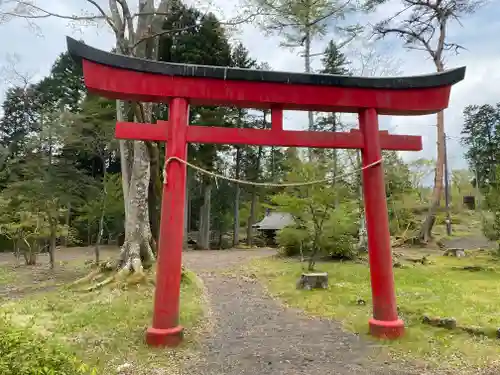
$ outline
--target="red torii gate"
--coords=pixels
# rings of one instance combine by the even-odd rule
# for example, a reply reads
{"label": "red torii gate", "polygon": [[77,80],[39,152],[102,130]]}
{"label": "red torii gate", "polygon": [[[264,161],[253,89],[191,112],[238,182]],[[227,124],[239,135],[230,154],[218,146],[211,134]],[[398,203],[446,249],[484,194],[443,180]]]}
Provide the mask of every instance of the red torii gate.
{"label": "red torii gate", "polygon": [[[404,334],[404,324],[397,314],[383,167],[380,162],[382,149],[419,151],[423,148],[420,136],[392,135],[378,129],[378,115],[422,115],[435,113],[448,107],[451,86],[464,79],[465,67],[431,75],[395,78],[375,78],[279,72],[159,62],[118,55],[95,49],[68,37],[68,50],[75,60],[82,62],[86,87],[91,91],[109,98],[136,101],[169,103],[169,120],[151,124],[117,122],[116,137],[121,139],[163,141],[168,143],[166,160],[172,160],[166,167],[168,179],[163,188],[156,288],[152,328],[147,329],[146,342],[152,346],[177,345],[182,337],[182,328],[179,324],[179,303],[186,175],[186,165],[174,159],[187,160],[187,143],[207,143],[301,147],[362,149],[363,166],[372,166],[363,170],[363,187],[367,226],[369,258],[373,303],[373,318],[369,320],[370,333],[377,337],[394,339]],[[227,128],[207,126],[188,126],[189,104],[229,106],[271,109],[272,127],[268,130]],[[283,131],[283,110],[301,110],[358,113],[360,130],[348,132]]]}

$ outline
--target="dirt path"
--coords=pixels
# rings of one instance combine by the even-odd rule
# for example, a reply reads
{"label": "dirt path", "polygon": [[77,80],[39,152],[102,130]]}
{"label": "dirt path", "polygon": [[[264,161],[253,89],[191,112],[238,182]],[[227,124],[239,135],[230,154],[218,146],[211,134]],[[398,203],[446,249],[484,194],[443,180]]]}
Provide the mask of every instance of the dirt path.
{"label": "dirt path", "polygon": [[458,237],[450,239],[446,239],[442,241],[444,246],[448,248],[462,248],[466,250],[477,249],[479,248],[490,249],[498,247],[494,241],[490,241],[481,235],[472,235],[474,236]]}
{"label": "dirt path", "polygon": [[208,292],[214,321],[213,331],[202,339],[201,350],[198,361],[186,364],[186,374],[212,375],[283,374],[289,375],[366,374],[374,375],[379,374],[422,374],[422,371],[413,372],[408,369],[398,369],[385,364],[374,364],[368,357],[374,353],[374,348],[367,342],[355,335],[343,332],[338,324],[332,321],[309,318],[297,311],[283,308],[279,303],[266,296],[257,281],[229,275],[219,272],[225,268],[240,264],[254,257],[268,256],[274,252],[265,250],[253,251],[208,251],[186,252],[184,256],[184,263],[202,277]]}

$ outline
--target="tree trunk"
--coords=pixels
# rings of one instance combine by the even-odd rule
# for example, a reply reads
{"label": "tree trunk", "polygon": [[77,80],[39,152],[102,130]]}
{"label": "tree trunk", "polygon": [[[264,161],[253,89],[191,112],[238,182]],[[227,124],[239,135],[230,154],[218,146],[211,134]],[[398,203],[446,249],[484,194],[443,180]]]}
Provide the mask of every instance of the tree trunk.
{"label": "tree trunk", "polygon": [[[240,195],[241,189],[240,191],[240,186],[238,183],[235,186],[234,213],[233,238],[233,247],[239,246],[239,234],[240,226],[239,211]],[[241,150],[240,147],[237,146],[235,174],[235,178],[238,179],[240,178]]]}
{"label": "tree trunk", "polygon": [[153,240],[149,220],[148,199],[148,195],[150,176],[150,163],[148,150],[145,142],[139,141],[133,141],[133,162],[127,202],[127,215],[125,225],[125,240],[121,250],[120,259],[120,264],[122,268],[135,272],[143,272],[143,267],[150,267],[155,259],[152,247]]}
{"label": "tree trunk", "polygon": [[49,250],[49,254],[50,268],[54,270],[55,264],[55,251],[56,247],[57,231],[57,221],[54,219],[49,215],[50,235]]}
{"label": "tree trunk", "polygon": [[100,259],[100,247],[102,240],[104,228],[104,219],[106,211],[107,195],[107,190],[106,186],[107,180],[107,172],[105,163],[103,163],[104,168],[103,169],[103,194],[101,204],[101,212],[99,221],[98,226],[98,231],[94,250],[95,256],[95,263],[99,265]]}
{"label": "tree trunk", "polygon": [[186,183],[186,190],[185,205],[184,226],[184,237],[183,235],[184,243],[184,248],[187,248],[189,239],[188,236],[189,232],[190,212],[190,199],[191,201],[190,192],[190,181],[189,174],[187,174]]}
{"label": "tree trunk", "polygon": [[[247,229],[247,245],[252,247],[253,243],[253,233],[254,235],[253,226],[256,221],[255,215],[256,217],[257,193],[257,188],[255,185],[252,190],[252,194],[250,212]],[[254,180],[257,181],[258,179],[261,164],[262,152],[263,149],[262,146],[259,146],[258,150],[256,170],[256,175]],[[265,112],[264,114],[264,124],[265,122]]]}
{"label": "tree trunk", "polygon": [[[358,242],[357,247],[358,251],[368,251],[368,243],[366,225],[366,218],[364,209],[363,194],[363,185],[362,176],[360,171],[359,180],[359,196],[358,200],[359,204],[360,222],[358,233]],[[362,165],[361,158],[361,151],[356,151],[357,164],[357,168],[361,169]]]}
{"label": "tree trunk", "polygon": [[[150,156],[147,143],[140,141],[120,141],[120,152],[122,171],[122,182],[125,205],[125,238],[120,255],[120,263],[124,270],[129,270],[135,272],[142,272],[143,267],[149,267],[155,259],[154,250],[156,242],[152,235],[149,210],[150,206],[149,197],[149,188],[151,177],[151,172],[157,176],[159,175],[156,170],[151,171],[151,163],[158,160],[154,154],[154,161]],[[160,31],[163,24],[164,15],[153,15],[155,8],[155,0],[139,0],[138,9],[143,15],[137,17],[135,31],[133,24],[134,19],[129,9],[122,8],[125,19],[120,20],[117,2],[109,2],[115,24],[126,25],[128,36],[127,40],[123,31],[116,32],[116,44],[118,51],[141,58],[157,59],[158,46],[158,38],[147,38],[141,41],[147,34],[153,34]],[[153,107],[151,103],[142,103],[142,122],[152,122]],[[117,121],[123,121],[124,115],[123,109],[120,101],[117,101]],[[160,13],[168,12],[168,0],[161,0],[158,6]],[[135,106],[139,104],[131,103]]]}
{"label": "tree trunk", "polygon": [[[125,217],[125,221],[127,221],[128,211],[128,200],[130,181],[132,165],[131,164],[131,160],[133,160],[131,153],[131,142],[126,140],[120,140],[119,142],[120,158],[121,164],[122,186],[124,202]],[[124,112],[125,111],[123,102],[119,100],[116,101],[117,121],[122,123],[125,119]]]}
{"label": "tree trunk", "polygon": [[103,234],[104,220],[104,210],[102,210],[99,222],[99,225],[97,237],[94,250],[95,256],[95,263],[99,265],[100,259],[100,247],[102,239]]}
{"label": "tree trunk", "polygon": [[159,238],[160,212],[159,204],[161,201],[162,181],[160,163],[160,155],[158,145],[153,142],[146,142],[150,158],[150,168],[151,172],[148,190],[148,202],[149,218],[153,239],[157,242]]}
{"label": "tree trunk", "polygon": [[[69,229],[70,225],[71,213],[71,207],[72,209],[71,203],[68,203],[67,211],[66,213],[65,224],[68,229]],[[64,247],[68,247],[68,236],[67,234],[64,238],[63,243]]]}
{"label": "tree trunk", "polygon": [[[444,123],[444,111],[442,111],[437,114],[437,158],[436,162],[434,186],[432,195],[431,204],[426,217],[422,225],[419,236],[421,241],[425,243],[429,241],[432,237],[432,231],[435,220],[435,216],[440,203],[443,190],[444,164],[444,156],[445,152],[444,145],[445,140]],[[435,63],[437,72],[441,72],[445,69],[443,63],[440,58],[436,58]],[[438,55],[441,56],[442,51],[438,51]]]}
{"label": "tree trunk", "polygon": [[[334,207],[337,208],[339,205],[339,195],[337,191],[335,189],[337,184],[338,164],[338,151],[334,147],[333,152],[333,178],[332,187],[334,191],[335,195]],[[332,127],[331,131],[336,133],[337,129],[337,120],[336,115],[334,112],[332,115]]]}
{"label": "tree trunk", "polygon": [[[23,255],[25,260],[25,264],[28,266],[36,265],[37,263],[37,251],[32,249],[33,248],[28,248],[27,250],[23,252]],[[36,245],[35,243],[32,245]]]}
{"label": "tree trunk", "polygon": [[17,261],[19,261],[20,255],[19,239],[13,238],[12,240],[14,251],[15,256]]}
{"label": "tree trunk", "polygon": [[253,187],[251,199],[250,213],[249,215],[247,229],[247,245],[251,247],[252,245],[253,247],[253,235],[254,233],[253,226],[256,220],[255,219],[256,210],[257,198],[257,188]]}
{"label": "tree trunk", "polygon": [[87,246],[91,246],[92,242],[92,238],[91,231],[92,224],[89,218],[87,221]]}
{"label": "tree trunk", "polygon": [[[304,39],[305,47],[304,53],[305,65],[305,72],[310,74],[311,70],[310,56],[311,52],[311,32],[310,27],[306,27],[305,35]],[[308,111],[308,130],[313,132],[314,128],[314,117],[312,111]],[[308,152],[309,154],[309,159],[312,160],[313,155],[314,151],[310,148]]]}
{"label": "tree trunk", "polygon": [[431,204],[426,217],[422,225],[419,238],[422,242],[427,243],[432,237],[432,231],[435,220],[435,216],[440,203],[443,190],[444,160],[444,112],[442,111],[437,114],[437,159],[435,171],[434,189],[432,195]]}
{"label": "tree trunk", "polygon": [[204,198],[204,202],[200,210],[200,226],[198,236],[198,248],[205,250],[210,250],[210,222],[211,202],[211,198],[212,184],[209,182],[204,184],[203,189]]}

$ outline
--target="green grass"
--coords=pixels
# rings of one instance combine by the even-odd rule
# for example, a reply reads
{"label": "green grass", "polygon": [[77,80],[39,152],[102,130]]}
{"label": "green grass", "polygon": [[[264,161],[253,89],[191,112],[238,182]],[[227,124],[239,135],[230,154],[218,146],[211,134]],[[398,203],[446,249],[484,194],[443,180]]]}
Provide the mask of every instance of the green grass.
{"label": "green grass", "polygon": [[11,267],[7,267],[3,266],[5,267],[0,267],[0,287],[2,287],[6,286],[10,284],[14,284],[16,280],[16,275],[15,270]]}
{"label": "green grass", "polygon": [[[47,293],[31,295],[22,300],[2,304],[0,311],[6,314],[15,324],[29,327],[40,334],[49,336],[73,349],[89,365],[96,366],[105,374],[115,373],[117,367],[125,363],[133,364],[135,374],[149,373],[148,370],[167,368],[177,365],[174,357],[178,352],[162,349],[151,349],[144,344],[145,329],[151,324],[154,291],[151,285],[139,285],[127,289],[103,290],[91,293],[76,292],[65,289]],[[195,275],[189,273],[181,288],[181,323],[186,329],[186,342],[193,341],[195,337],[194,330],[198,329],[204,310],[202,299],[202,289]]]}
{"label": "green grass", "polygon": [[[485,253],[479,255],[464,259],[436,256],[429,258],[434,264],[413,266],[405,269],[395,269],[395,275],[398,303],[407,327],[406,335],[402,340],[391,342],[381,342],[393,356],[413,360],[422,360],[434,367],[469,368],[492,365],[500,354],[500,341],[493,338],[475,338],[461,331],[451,331],[422,324],[420,319],[425,315],[456,318],[459,325],[498,329],[500,325],[500,260]],[[295,283],[302,271],[300,264],[295,261],[279,259],[259,259],[252,263],[248,272],[253,272],[263,281],[271,295],[278,297],[287,305],[300,308],[312,315],[328,317],[340,321],[347,330],[363,334],[367,334],[367,321],[371,314],[371,294],[368,268],[365,264],[345,263],[321,263],[316,266],[318,270],[328,272],[330,285],[327,291],[303,291],[295,289]],[[488,267],[487,271],[474,272],[452,269],[465,265],[480,265]],[[366,301],[366,305],[357,305],[358,298]]]}

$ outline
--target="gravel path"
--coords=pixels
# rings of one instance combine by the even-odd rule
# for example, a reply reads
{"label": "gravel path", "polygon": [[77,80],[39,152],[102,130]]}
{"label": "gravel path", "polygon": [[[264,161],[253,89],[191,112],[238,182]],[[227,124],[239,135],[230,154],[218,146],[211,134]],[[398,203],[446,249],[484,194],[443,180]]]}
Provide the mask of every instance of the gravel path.
{"label": "gravel path", "polygon": [[185,252],[184,263],[202,277],[208,292],[214,321],[213,331],[201,341],[201,353],[197,356],[198,360],[185,365],[186,374],[199,375],[232,375],[279,374],[296,375],[359,374],[382,375],[423,374],[422,371],[399,370],[386,364],[374,364],[367,357],[375,351],[367,342],[354,335],[343,332],[335,322],[326,320],[309,318],[297,311],[285,308],[271,298],[267,297],[256,280],[235,277],[219,272],[225,268],[240,264],[254,257],[267,256],[273,253],[264,249],[256,251],[207,251]]}

